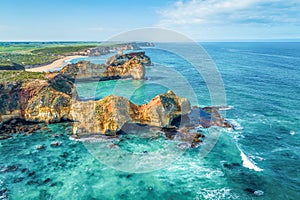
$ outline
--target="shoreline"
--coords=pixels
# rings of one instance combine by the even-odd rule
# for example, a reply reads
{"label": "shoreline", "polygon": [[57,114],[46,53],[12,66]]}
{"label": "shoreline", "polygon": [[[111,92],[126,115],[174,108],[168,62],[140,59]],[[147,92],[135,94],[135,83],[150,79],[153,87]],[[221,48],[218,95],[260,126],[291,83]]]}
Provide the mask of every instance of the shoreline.
{"label": "shoreline", "polygon": [[63,58],[61,58],[52,62],[53,63],[43,65],[38,67],[29,68],[25,69],[25,71],[38,72],[47,72],[53,70],[58,69],[66,65],[66,61],[78,58],[85,58],[89,56],[82,56],[78,55],[76,56],[67,56]]}

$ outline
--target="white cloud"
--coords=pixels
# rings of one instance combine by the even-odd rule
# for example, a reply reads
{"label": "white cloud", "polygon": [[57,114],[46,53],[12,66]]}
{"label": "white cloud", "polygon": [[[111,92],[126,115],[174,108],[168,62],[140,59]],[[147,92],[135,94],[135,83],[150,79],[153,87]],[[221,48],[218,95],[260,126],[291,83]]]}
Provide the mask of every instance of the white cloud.
{"label": "white cloud", "polygon": [[281,0],[191,0],[185,2],[179,1],[167,8],[157,11],[161,16],[159,26],[165,27],[169,27],[173,25],[182,25],[205,24],[243,23],[267,23],[279,21],[282,22],[290,22],[292,23],[299,22],[299,13],[297,17],[289,15],[289,12],[300,8],[300,0],[291,0],[287,1]]}

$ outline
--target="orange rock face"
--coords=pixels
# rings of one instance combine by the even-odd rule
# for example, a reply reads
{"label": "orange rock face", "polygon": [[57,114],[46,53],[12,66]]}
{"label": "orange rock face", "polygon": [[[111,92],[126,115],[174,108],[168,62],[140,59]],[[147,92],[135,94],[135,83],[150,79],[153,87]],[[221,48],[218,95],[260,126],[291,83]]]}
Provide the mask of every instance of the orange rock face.
{"label": "orange rock face", "polygon": [[[147,125],[153,127],[167,128],[171,136],[173,133],[172,128],[178,129],[182,132],[187,132],[192,126],[201,125],[206,128],[212,126],[230,127],[230,124],[223,119],[215,108],[211,107],[191,109],[190,103],[188,99],[177,96],[171,91],[157,96],[147,103],[142,105],[138,105],[134,104],[127,99],[123,97],[111,95],[97,101],[78,101],[76,91],[72,83],[59,74],[47,74],[45,80],[33,80],[25,83],[19,82],[9,82],[4,84],[0,84],[1,91],[0,98],[1,107],[0,108],[0,127],[3,122],[18,118],[27,121],[52,123],[67,120],[74,120],[73,133],[79,136],[95,134],[103,134],[115,136],[122,128],[125,124],[134,124],[128,127],[139,127],[133,125],[138,124]],[[195,141],[200,139],[196,137]]]}
{"label": "orange rock face", "polygon": [[112,77],[131,78],[138,80],[143,79],[145,75],[145,69],[143,65],[138,59],[134,57],[135,58],[129,59],[131,60],[126,61],[122,64],[115,66],[108,66],[106,69],[105,75],[108,77]]}
{"label": "orange rock face", "polygon": [[[148,103],[143,105],[135,105],[126,98],[112,95],[100,100],[96,102],[89,102],[76,104],[76,105],[72,111],[72,117],[75,122],[73,132],[75,134],[97,134],[97,133],[109,135],[115,135],[122,127],[125,123],[130,122],[138,123],[162,127],[169,126],[174,118],[187,113],[191,110],[189,101],[185,98],[178,97],[171,91],[168,92],[157,96]],[[87,109],[92,109],[87,116],[82,117],[80,113],[84,112],[87,113]],[[95,104],[92,106],[89,104]]]}
{"label": "orange rock face", "polygon": [[80,81],[101,81],[114,79],[127,78],[131,78],[136,80],[143,79],[145,75],[145,69],[144,65],[151,65],[150,57],[146,56],[144,52],[136,52],[138,53],[133,53],[118,55],[113,56],[107,60],[106,64],[94,64],[88,61],[81,61],[75,64],[70,64],[65,67],[59,72],[68,78],[73,80]]}
{"label": "orange rock face", "polygon": [[21,82],[9,82],[0,86],[6,89],[2,90],[0,96],[6,97],[7,99],[0,102],[3,108],[0,111],[1,121],[9,120],[15,118],[21,118],[26,121],[47,122],[59,122],[66,119],[69,119],[69,116],[71,101],[73,94],[76,99],[76,92],[74,88],[72,83],[68,81],[60,75],[51,75],[48,80],[33,80],[25,83]]}
{"label": "orange rock face", "polygon": [[[134,104],[127,99],[123,97],[111,95],[97,101],[79,101],[77,97],[77,93],[73,83],[69,79],[98,79],[99,77],[104,80],[119,78],[127,78],[140,79],[144,78],[145,72],[144,64],[150,63],[150,59],[142,53],[132,53],[128,54],[117,55],[108,60],[107,64],[99,65],[84,61],[67,66],[58,73],[50,73],[42,74],[42,77],[24,82],[18,81],[5,82],[0,84],[0,128],[7,121],[17,119],[21,119],[17,122],[42,122],[51,123],[71,120],[74,122],[73,129],[73,134],[79,136],[95,134],[115,135],[124,128],[128,131],[133,127],[139,129],[130,132],[141,132],[146,129],[146,126],[159,130],[163,129],[170,138],[179,132],[186,133],[193,127],[200,125],[205,128],[212,126],[230,127],[232,126],[221,117],[216,107],[195,108],[191,110],[190,102],[185,98],[179,97],[171,91],[158,95],[146,104],[140,105]],[[187,140],[197,143],[201,141],[201,134],[188,134],[181,136]],[[16,123],[9,123],[13,125]]]}

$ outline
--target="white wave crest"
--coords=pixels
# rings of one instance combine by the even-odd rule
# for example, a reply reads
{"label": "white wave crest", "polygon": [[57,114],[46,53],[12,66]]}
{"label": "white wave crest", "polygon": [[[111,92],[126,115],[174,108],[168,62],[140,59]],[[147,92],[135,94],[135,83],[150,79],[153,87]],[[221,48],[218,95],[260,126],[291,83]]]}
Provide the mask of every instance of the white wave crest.
{"label": "white wave crest", "polygon": [[244,128],[239,122],[233,119],[227,119],[228,122],[233,125],[235,131],[236,130],[243,130]]}
{"label": "white wave crest", "polygon": [[245,154],[239,147],[238,148],[240,152],[241,157],[243,162],[243,166],[246,168],[256,171],[262,171],[264,170],[260,168],[253,163]]}
{"label": "white wave crest", "polygon": [[290,133],[290,135],[295,135],[295,131],[293,130],[291,130]]}

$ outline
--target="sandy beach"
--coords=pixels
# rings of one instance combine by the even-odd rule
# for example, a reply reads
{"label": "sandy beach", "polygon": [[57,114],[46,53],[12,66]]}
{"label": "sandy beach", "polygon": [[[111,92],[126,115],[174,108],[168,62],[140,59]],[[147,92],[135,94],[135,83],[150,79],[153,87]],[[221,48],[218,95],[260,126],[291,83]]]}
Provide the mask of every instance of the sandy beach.
{"label": "sandy beach", "polygon": [[78,58],[84,58],[88,56],[81,56],[77,55],[79,56],[67,56],[63,58],[56,60],[53,62],[52,63],[37,67],[33,68],[26,69],[26,71],[37,72],[45,72],[50,71],[61,68],[62,67],[66,65],[67,64],[66,61]]}

